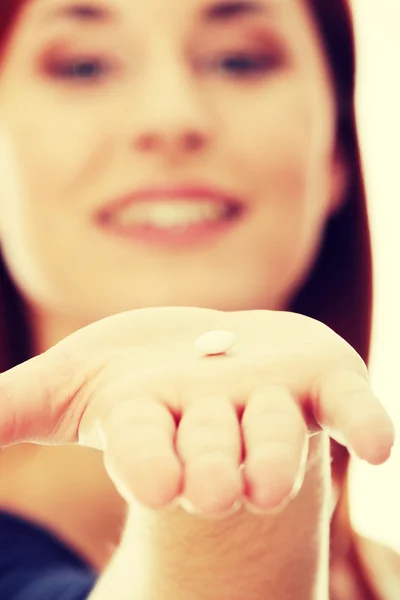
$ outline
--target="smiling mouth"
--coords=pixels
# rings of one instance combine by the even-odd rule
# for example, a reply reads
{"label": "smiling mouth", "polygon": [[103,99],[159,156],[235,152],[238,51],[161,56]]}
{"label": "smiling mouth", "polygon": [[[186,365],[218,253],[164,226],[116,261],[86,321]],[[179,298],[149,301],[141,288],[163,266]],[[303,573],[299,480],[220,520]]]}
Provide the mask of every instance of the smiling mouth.
{"label": "smiling mouth", "polygon": [[223,233],[227,233],[241,221],[249,206],[248,202],[221,188],[197,183],[188,183],[177,185],[159,185],[134,191],[104,206],[96,213],[95,221],[104,231],[127,240],[144,242],[151,245],[159,245],[169,247],[196,246],[202,243],[210,243]]}
{"label": "smiling mouth", "polygon": [[172,199],[149,201],[145,200],[122,206],[119,209],[103,213],[102,222],[111,226],[132,228],[137,227],[150,227],[167,230],[185,228],[192,226],[227,221],[237,218],[243,210],[242,206],[234,202],[199,201],[181,198],[178,200]]}
{"label": "smiling mouth", "polygon": [[237,202],[227,201],[210,201],[179,198],[163,200],[159,199],[149,202],[148,200],[133,202],[110,211],[104,211],[98,215],[97,223],[103,231],[129,242],[138,242],[155,247],[171,248],[196,247],[202,244],[209,245],[231,230],[242,221],[247,208]]}

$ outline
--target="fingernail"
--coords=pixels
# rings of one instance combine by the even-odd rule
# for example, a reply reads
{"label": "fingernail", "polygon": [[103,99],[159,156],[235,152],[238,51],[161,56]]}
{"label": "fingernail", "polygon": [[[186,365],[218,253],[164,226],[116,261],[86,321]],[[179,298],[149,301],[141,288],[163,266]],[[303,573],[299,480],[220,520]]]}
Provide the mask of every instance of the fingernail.
{"label": "fingernail", "polygon": [[186,497],[182,496],[180,496],[178,500],[179,500],[179,504],[182,509],[188,513],[194,515],[198,515],[201,513],[196,508]]}
{"label": "fingernail", "polygon": [[179,499],[179,504],[181,508],[189,514],[209,520],[220,520],[225,519],[233,515],[239,511],[243,504],[239,499],[229,508],[225,511],[220,512],[213,514],[207,514],[199,510],[185,497],[181,496]]}
{"label": "fingernail", "polygon": [[251,513],[258,516],[273,516],[282,513],[288,506],[293,499],[292,494],[288,495],[280,504],[275,507],[267,509],[261,509],[255,506],[252,502],[248,500],[244,500],[243,504],[246,510]]}

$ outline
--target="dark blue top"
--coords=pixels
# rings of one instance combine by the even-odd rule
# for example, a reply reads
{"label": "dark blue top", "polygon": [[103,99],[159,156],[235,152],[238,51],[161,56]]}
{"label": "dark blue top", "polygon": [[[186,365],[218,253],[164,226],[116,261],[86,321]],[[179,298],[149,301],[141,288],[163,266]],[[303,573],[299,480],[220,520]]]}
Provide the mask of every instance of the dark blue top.
{"label": "dark blue top", "polygon": [[0,512],[0,600],[86,600],[96,582],[97,575],[84,561],[52,534],[38,525],[6,512]]}

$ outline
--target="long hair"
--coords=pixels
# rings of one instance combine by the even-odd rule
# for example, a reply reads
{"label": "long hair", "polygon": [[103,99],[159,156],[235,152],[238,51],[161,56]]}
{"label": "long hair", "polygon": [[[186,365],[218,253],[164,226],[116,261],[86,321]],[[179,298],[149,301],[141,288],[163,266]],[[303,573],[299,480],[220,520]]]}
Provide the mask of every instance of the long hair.
{"label": "long hair", "polygon": [[[292,303],[291,310],[311,317],[325,323],[355,348],[368,366],[370,353],[373,306],[373,266],[371,240],[366,197],[356,124],[355,103],[356,69],[355,41],[352,15],[348,0],[308,0],[314,13],[323,41],[333,77],[338,111],[337,139],[351,173],[344,206],[341,211],[328,222],[319,256],[310,277]],[[340,496],[331,524],[331,562],[339,557],[349,565],[365,600],[375,600],[356,543],[350,520],[349,495],[349,466],[350,456],[347,449],[331,440],[332,476],[340,488]]]}
{"label": "long hair", "polygon": [[[355,110],[355,79],[356,69],[354,35],[351,12],[346,0],[308,0],[316,19],[334,80],[338,112],[337,137],[350,169],[350,180],[343,208],[327,223],[321,248],[312,272],[291,305],[290,310],[316,319],[326,324],[353,346],[368,366],[370,348],[373,296],[373,272],[369,224],[356,127]],[[360,560],[358,556],[350,521],[349,500],[349,454],[347,450],[332,440],[331,449],[333,458],[332,469],[333,480],[340,486],[340,497],[331,525],[331,554],[333,561],[338,555],[350,563],[357,578],[359,587],[364,590],[364,600],[373,600],[374,596],[370,589]],[[28,322],[23,303],[0,256],[0,372],[31,357],[31,346]],[[30,0],[1,0],[0,17],[0,56],[10,36],[23,4]]]}
{"label": "long hair", "polygon": [[[0,246],[0,373],[32,357],[29,325],[23,302],[10,276],[2,259]],[[1,59],[20,13],[27,0],[1,0],[0,13],[0,69],[1,67]]]}

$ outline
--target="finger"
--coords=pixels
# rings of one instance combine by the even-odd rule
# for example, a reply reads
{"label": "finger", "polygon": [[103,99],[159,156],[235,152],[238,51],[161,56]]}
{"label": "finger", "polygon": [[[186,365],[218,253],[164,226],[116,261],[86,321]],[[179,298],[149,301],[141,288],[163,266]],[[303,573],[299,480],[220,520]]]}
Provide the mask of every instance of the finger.
{"label": "finger", "polygon": [[232,403],[225,398],[217,397],[200,398],[190,404],[183,415],[178,429],[176,446],[178,454],[184,464],[184,497],[195,510],[206,516],[218,515],[230,510],[241,496],[242,490],[242,479],[239,467],[242,455],[240,429],[237,415]]}
{"label": "finger", "polygon": [[320,425],[325,428],[332,437],[341,444],[345,445],[360,458],[374,465],[383,464],[390,456],[391,450],[395,442],[395,429],[393,423],[384,407],[373,393],[368,382],[364,377],[352,370],[341,370],[333,373],[319,382],[313,391],[311,400],[314,414]]}
{"label": "finger", "polygon": [[261,511],[266,511],[277,508],[285,501],[292,499],[299,491],[303,482],[308,449],[307,427],[299,407],[287,388],[280,386],[270,386],[265,389],[255,392],[250,399],[242,417],[242,428],[245,450],[245,474],[246,497],[252,506]]}
{"label": "finger", "polygon": [[134,500],[152,509],[165,508],[178,497],[181,491],[182,475],[182,467],[174,449],[174,441],[176,430],[174,418],[166,407],[155,399],[141,398],[131,398],[123,402],[116,403],[100,420],[99,426],[105,454],[104,459],[106,468],[117,488],[129,504]]}
{"label": "finger", "polygon": [[46,352],[31,359],[5,372],[0,374],[0,446],[6,446],[23,442],[36,442],[42,444],[63,443],[75,443],[77,436],[77,429],[84,407],[76,406],[75,410],[69,412],[69,408],[74,401],[77,391],[83,383],[80,379],[78,371],[72,358],[62,351],[61,346],[56,346]]}

